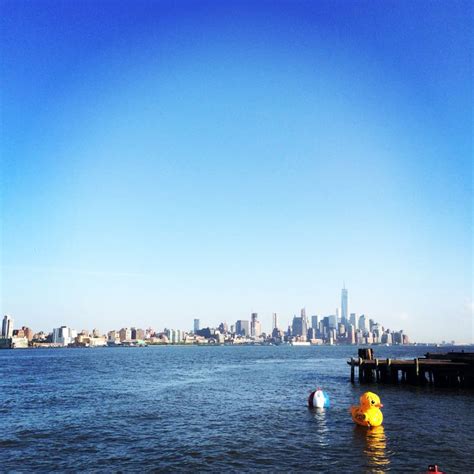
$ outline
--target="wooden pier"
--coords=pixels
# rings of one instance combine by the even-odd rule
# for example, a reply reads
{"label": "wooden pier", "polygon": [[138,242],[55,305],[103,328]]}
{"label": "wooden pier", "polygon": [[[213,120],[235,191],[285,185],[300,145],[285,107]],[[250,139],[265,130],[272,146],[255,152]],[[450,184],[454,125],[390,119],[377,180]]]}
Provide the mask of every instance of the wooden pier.
{"label": "wooden pier", "polygon": [[428,353],[423,358],[405,359],[376,359],[372,349],[359,349],[358,358],[352,358],[348,363],[351,368],[351,382],[355,384],[355,369],[358,368],[358,378],[360,383],[369,383],[373,382],[394,384],[403,383],[414,385],[431,385],[439,387],[451,387],[474,388],[474,352],[451,352],[442,354]]}

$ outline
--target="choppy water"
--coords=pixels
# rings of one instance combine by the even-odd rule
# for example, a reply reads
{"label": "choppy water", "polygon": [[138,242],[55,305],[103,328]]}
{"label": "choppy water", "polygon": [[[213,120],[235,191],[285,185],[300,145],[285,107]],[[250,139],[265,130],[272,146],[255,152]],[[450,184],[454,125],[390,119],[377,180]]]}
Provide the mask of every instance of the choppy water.
{"label": "choppy water", "polygon": [[[352,386],[349,381],[350,370],[345,360],[356,355],[356,347],[167,347],[0,351],[0,471],[61,471],[244,470],[347,472],[423,472],[429,464],[436,463],[447,472],[474,472],[474,392],[461,390],[381,386]],[[369,431],[352,424],[348,409],[368,387],[378,393],[384,404],[384,424],[382,429]],[[331,397],[331,408],[321,412],[311,411],[305,406],[309,390],[323,387]],[[377,357],[414,357],[434,348],[375,348]]]}

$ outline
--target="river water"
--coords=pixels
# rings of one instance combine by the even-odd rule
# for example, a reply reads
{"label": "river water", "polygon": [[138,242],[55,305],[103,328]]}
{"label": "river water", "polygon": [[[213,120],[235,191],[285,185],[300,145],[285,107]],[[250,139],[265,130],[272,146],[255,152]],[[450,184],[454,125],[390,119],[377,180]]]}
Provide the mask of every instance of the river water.
{"label": "river water", "polygon": [[[195,470],[355,472],[424,472],[429,464],[438,464],[445,472],[474,473],[474,393],[468,390],[350,384],[347,359],[357,354],[356,347],[341,346],[297,347],[284,346],[156,347],[140,348],[0,350],[0,471],[112,471]],[[348,410],[368,388],[380,395],[383,404],[384,428],[369,430],[353,425]],[[375,347],[376,357],[414,357],[437,349],[428,347]],[[308,410],[306,403],[310,390],[322,387],[330,395],[331,407],[323,411]]]}

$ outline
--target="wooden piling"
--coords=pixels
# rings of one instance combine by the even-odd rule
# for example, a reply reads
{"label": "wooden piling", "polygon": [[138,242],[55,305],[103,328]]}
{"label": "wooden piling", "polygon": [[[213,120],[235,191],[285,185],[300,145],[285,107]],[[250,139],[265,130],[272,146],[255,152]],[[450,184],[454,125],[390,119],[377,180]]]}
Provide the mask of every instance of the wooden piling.
{"label": "wooden piling", "polygon": [[428,383],[438,386],[455,387],[474,387],[474,353],[427,354],[426,358],[419,358],[396,360],[388,358],[384,359],[374,358],[372,350],[360,349],[358,359],[352,358],[348,362],[351,366],[351,383],[355,383],[355,371],[358,367],[358,377],[360,383],[375,381],[385,383],[407,383],[415,385],[424,385]]}

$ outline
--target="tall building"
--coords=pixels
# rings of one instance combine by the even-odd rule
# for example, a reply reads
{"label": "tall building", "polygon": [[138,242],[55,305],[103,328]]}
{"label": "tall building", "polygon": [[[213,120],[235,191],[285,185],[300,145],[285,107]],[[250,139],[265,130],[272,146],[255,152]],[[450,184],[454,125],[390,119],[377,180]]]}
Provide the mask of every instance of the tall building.
{"label": "tall building", "polygon": [[237,335],[246,336],[250,336],[250,324],[248,320],[238,320],[236,323],[235,327],[235,331]]}
{"label": "tall building", "polygon": [[358,329],[364,332],[365,333],[369,331],[369,318],[363,314],[359,317],[358,328]]}
{"label": "tall building", "polygon": [[307,321],[305,316],[303,316],[303,309],[302,312],[302,316],[298,317],[294,316],[293,320],[292,329],[292,335],[296,337],[300,337],[302,340],[306,340],[307,334],[308,332]]}
{"label": "tall building", "polygon": [[345,324],[347,323],[348,319],[348,291],[345,287],[345,284],[341,292],[341,322]]}
{"label": "tall building", "polygon": [[121,328],[119,332],[120,340],[121,342],[126,341],[130,341],[132,337],[131,330],[128,328]]}
{"label": "tall building", "polygon": [[77,336],[77,331],[66,326],[62,326],[59,328],[53,328],[53,334],[52,343],[59,344],[65,346],[75,341],[74,340]]}
{"label": "tall building", "polygon": [[355,329],[357,325],[356,318],[356,313],[350,313],[350,324],[354,326]]}
{"label": "tall building", "polygon": [[278,321],[277,313],[273,313],[272,318],[272,331],[279,328]]}
{"label": "tall building", "polygon": [[200,320],[196,318],[194,320],[194,328],[193,332],[195,333],[200,330]]}
{"label": "tall building", "polygon": [[319,321],[319,317],[318,315],[315,315],[311,316],[311,327],[317,330],[318,328]]}
{"label": "tall building", "polygon": [[336,329],[337,327],[337,315],[329,315],[328,318],[328,325],[329,329]]}
{"label": "tall building", "polygon": [[253,337],[259,337],[261,333],[261,325],[259,321],[258,320],[258,314],[256,313],[252,313],[251,316],[250,335]]}
{"label": "tall building", "polygon": [[5,315],[2,322],[2,336],[6,338],[12,338],[13,334],[13,325],[14,321],[13,320],[9,315]]}

